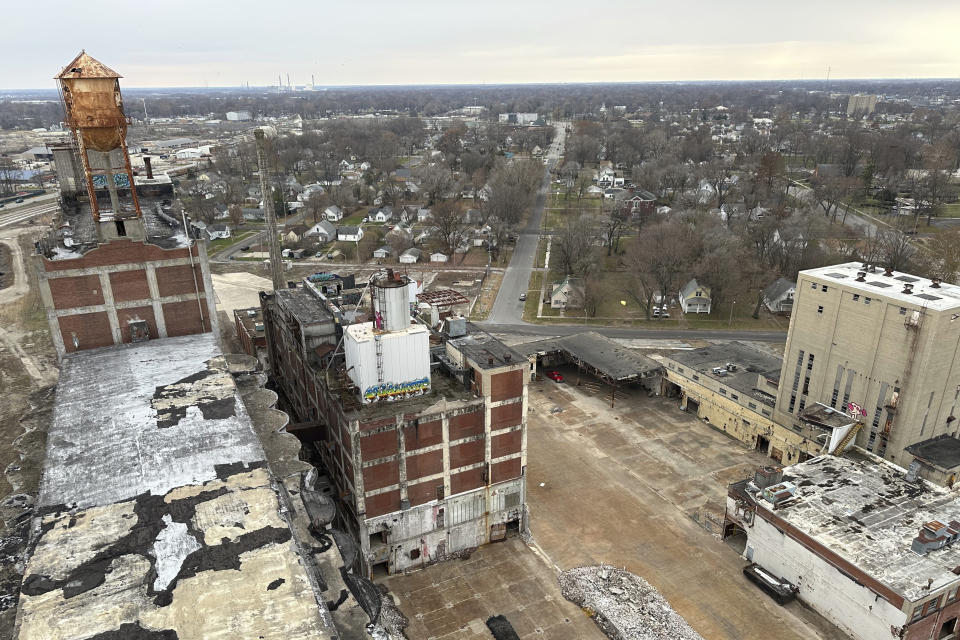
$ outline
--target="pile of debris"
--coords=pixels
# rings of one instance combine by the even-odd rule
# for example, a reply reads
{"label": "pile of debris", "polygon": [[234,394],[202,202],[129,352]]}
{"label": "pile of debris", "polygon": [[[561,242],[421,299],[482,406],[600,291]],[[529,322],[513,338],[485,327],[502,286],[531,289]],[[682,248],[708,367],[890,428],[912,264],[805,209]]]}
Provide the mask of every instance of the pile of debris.
{"label": "pile of debris", "polygon": [[658,591],[642,578],[631,573],[605,565],[576,568],[560,573],[559,580],[564,597],[592,613],[595,621],[608,637],[614,640],[703,640],[669,604]]}

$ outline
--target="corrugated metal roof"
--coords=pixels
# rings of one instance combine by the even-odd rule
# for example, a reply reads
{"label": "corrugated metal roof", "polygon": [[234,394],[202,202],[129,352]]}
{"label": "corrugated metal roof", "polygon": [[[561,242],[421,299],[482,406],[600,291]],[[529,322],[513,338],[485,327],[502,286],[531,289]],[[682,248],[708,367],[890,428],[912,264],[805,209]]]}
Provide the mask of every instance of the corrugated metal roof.
{"label": "corrugated metal roof", "polygon": [[83,50],[74,60],[64,67],[60,74],[59,73],[54,79],[100,78],[120,78],[122,76],[92,57]]}

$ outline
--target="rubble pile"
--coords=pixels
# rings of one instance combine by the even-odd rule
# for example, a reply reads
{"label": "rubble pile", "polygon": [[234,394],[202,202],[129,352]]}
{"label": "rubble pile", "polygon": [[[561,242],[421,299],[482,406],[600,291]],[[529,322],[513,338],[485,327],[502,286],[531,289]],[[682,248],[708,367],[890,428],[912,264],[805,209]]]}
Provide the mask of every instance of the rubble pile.
{"label": "rubble pile", "polygon": [[560,574],[559,581],[564,597],[578,605],[593,612],[595,621],[608,637],[614,640],[703,640],[669,604],[658,591],[642,578],[631,573],[606,565],[570,569]]}

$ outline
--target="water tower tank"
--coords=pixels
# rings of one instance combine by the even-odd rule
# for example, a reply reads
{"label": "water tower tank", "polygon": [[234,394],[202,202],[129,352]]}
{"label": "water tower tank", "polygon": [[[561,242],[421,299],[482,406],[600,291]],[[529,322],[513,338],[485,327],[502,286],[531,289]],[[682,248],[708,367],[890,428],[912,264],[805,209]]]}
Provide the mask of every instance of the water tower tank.
{"label": "water tower tank", "polygon": [[375,329],[381,331],[393,331],[402,330],[410,326],[411,322],[410,311],[410,301],[408,287],[410,283],[408,277],[393,273],[392,268],[374,276],[371,285],[371,294],[374,316],[373,320]]}

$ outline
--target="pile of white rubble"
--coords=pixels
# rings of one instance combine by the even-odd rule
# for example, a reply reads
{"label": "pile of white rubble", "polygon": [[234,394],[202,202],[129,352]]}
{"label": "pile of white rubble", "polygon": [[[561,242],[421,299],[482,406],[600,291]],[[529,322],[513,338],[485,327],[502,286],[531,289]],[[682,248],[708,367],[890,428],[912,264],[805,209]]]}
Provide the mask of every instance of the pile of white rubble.
{"label": "pile of white rubble", "polygon": [[658,591],[642,578],[631,573],[606,565],[575,568],[561,573],[559,579],[562,592],[567,599],[584,608],[594,612],[594,619],[600,628],[613,640],[703,640],[669,604]]}

